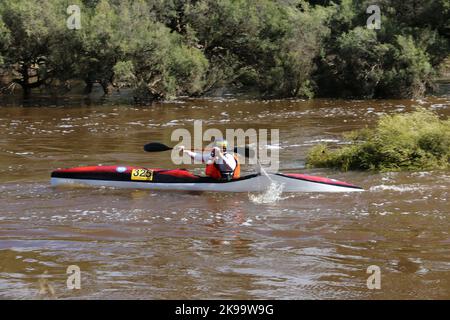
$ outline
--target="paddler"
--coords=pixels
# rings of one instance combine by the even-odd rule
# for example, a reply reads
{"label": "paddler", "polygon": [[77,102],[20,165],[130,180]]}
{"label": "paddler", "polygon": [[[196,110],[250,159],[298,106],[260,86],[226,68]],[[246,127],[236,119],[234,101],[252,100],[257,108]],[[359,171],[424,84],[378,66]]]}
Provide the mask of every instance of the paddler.
{"label": "paddler", "polygon": [[180,146],[179,149],[190,156],[193,160],[201,161],[206,164],[205,174],[210,177],[218,180],[222,180],[229,181],[240,177],[240,166],[238,158],[234,153],[230,153],[227,151],[228,147],[228,142],[225,140],[216,140],[212,149],[210,153],[198,153],[187,150],[186,151],[184,146]]}

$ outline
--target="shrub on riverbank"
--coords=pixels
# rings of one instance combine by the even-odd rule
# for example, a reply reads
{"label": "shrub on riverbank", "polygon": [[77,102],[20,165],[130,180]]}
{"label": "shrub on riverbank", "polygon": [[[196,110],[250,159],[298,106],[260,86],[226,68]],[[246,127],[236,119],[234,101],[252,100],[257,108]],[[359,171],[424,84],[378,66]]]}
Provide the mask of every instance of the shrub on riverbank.
{"label": "shrub on riverbank", "polygon": [[310,150],[307,159],[307,166],[312,167],[329,167],[344,170],[363,170],[386,171],[446,169],[450,168],[450,119],[442,120],[433,112],[424,109],[420,109],[412,113],[389,116],[383,116],[378,122],[376,127],[372,129],[365,129],[349,133],[345,136],[351,144],[333,150],[325,144],[317,145]]}

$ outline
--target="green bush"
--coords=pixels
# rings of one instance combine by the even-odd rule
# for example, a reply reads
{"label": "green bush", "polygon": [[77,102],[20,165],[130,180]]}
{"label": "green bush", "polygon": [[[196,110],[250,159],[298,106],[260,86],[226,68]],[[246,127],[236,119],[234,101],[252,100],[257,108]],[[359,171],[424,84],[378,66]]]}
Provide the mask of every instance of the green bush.
{"label": "green bush", "polygon": [[383,116],[378,122],[376,128],[355,131],[345,136],[352,144],[333,150],[325,144],[317,145],[310,150],[307,159],[307,166],[312,167],[330,167],[346,171],[353,170],[396,171],[405,170],[446,169],[450,168],[450,120],[442,120],[433,112],[423,109],[418,109],[417,111],[407,114],[388,116]]}

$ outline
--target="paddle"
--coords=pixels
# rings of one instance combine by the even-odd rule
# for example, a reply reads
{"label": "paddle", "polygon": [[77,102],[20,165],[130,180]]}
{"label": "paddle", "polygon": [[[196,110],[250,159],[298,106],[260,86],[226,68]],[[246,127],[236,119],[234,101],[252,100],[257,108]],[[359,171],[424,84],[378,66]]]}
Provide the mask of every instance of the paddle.
{"label": "paddle", "polygon": [[[170,147],[161,143],[156,142],[152,142],[145,145],[144,146],[144,151],[149,152],[159,152],[171,150],[174,148]],[[243,155],[248,158],[252,158],[255,154],[253,150],[252,150],[247,146],[243,147],[234,147],[234,152]]]}
{"label": "paddle", "polygon": [[163,151],[172,150],[173,148],[163,144],[161,143],[154,142],[144,145],[144,151],[149,152],[159,152]]}

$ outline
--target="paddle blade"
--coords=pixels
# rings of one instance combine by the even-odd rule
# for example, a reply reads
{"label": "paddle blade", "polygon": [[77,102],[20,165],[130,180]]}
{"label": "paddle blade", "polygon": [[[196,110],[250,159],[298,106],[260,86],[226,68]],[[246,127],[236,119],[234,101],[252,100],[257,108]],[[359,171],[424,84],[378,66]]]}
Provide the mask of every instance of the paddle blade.
{"label": "paddle blade", "polygon": [[170,150],[174,149],[168,146],[161,143],[153,142],[154,143],[149,143],[145,145],[144,146],[144,151],[149,152],[158,152]]}

